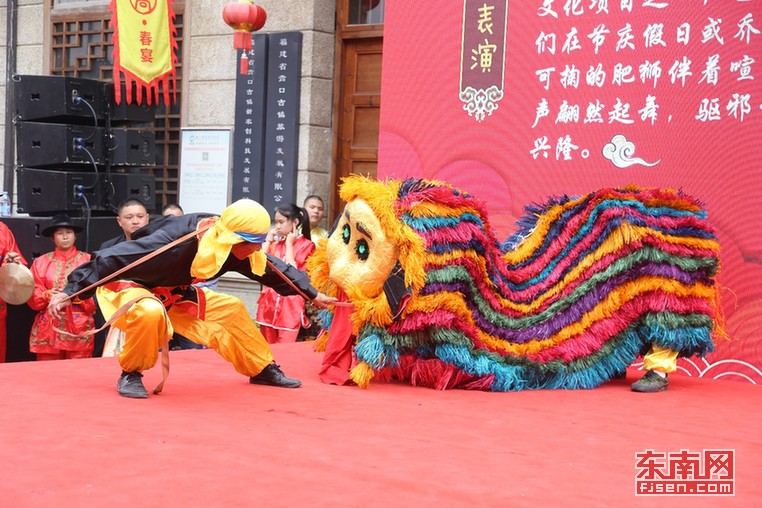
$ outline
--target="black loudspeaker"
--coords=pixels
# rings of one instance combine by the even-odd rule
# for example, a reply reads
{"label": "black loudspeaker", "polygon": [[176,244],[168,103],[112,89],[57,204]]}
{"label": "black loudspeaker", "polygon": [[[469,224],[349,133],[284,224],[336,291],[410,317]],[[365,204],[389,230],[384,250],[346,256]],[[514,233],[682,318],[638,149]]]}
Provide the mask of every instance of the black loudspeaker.
{"label": "black loudspeaker", "polygon": [[118,173],[59,171],[42,169],[20,168],[17,170],[18,192],[18,211],[34,216],[49,215],[60,213],[81,214],[83,209],[98,212],[112,212],[119,203],[130,198],[141,199],[151,211],[155,200],[155,176],[133,173]]}
{"label": "black loudspeaker", "polygon": [[116,173],[112,172],[110,176],[113,185],[110,191],[111,198],[110,201],[114,208],[123,201],[134,198],[138,199],[144,203],[149,211],[153,210],[155,201],[155,177],[152,175],[136,173]]}
{"label": "black loudspeaker", "polygon": [[42,169],[21,168],[17,170],[18,181],[18,211],[35,216],[69,212],[78,214],[84,207],[93,210],[103,210],[104,193],[102,189],[102,177],[94,172],[82,172],[47,170]]}
{"label": "black loudspeaker", "polygon": [[15,75],[14,79],[16,106],[16,114],[21,121],[41,121],[55,123],[93,124],[100,123],[109,117],[113,125],[133,124],[138,123],[151,124],[155,118],[156,105],[148,105],[144,99],[139,105],[134,98],[128,105],[125,85],[120,83],[122,100],[120,104],[115,104],[114,83],[81,78],[58,76],[28,75]]}
{"label": "black loudspeaker", "polygon": [[110,142],[110,154],[113,166],[156,166],[155,153],[155,136],[154,132],[144,130],[128,129],[113,129],[111,132],[112,136]]}
{"label": "black loudspeaker", "polygon": [[[8,220],[4,219],[4,221],[13,234],[20,251],[29,265],[31,265],[33,259],[44,253],[50,252],[54,247],[52,240],[41,235],[41,231],[48,225],[50,219],[47,217],[43,218],[21,217],[13,217]],[[76,243],[77,247],[80,248],[80,237],[78,237]]]}
{"label": "black loudspeaker", "polygon": [[21,122],[16,125],[17,133],[17,162],[18,166],[35,167],[80,168],[85,164],[89,165],[106,163],[106,152],[103,147],[104,129],[91,126],[67,124],[53,124],[33,122]]}
{"label": "black loudspeaker", "polygon": [[16,104],[15,108],[17,117],[23,121],[35,120],[39,121],[94,125],[106,118],[108,104],[102,82],[95,80],[57,76],[13,75]]}
{"label": "black loudspeaker", "polygon": [[116,105],[113,83],[104,83],[105,95],[108,99],[110,106],[110,119],[113,126],[120,126],[128,124],[144,124],[148,125],[152,124],[155,118],[155,104],[149,105],[144,100],[138,105],[134,97],[130,104],[127,103],[127,95],[125,86],[121,83],[121,103]]}

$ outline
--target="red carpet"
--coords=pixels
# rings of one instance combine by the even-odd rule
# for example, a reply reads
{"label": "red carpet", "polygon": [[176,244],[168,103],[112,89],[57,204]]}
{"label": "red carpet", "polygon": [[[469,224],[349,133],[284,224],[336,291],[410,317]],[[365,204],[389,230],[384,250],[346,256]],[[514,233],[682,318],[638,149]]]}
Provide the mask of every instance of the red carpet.
{"label": "red carpet", "polygon": [[[377,507],[388,506],[654,506],[660,504],[700,506],[759,506],[762,501],[762,445],[758,423],[762,414],[762,389],[756,385],[673,376],[667,393],[637,394],[628,389],[638,373],[631,369],[628,381],[614,381],[595,390],[492,393],[457,391],[440,392],[396,384],[372,384],[370,390],[324,385],[317,378],[321,355],[313,352],[309,343],[274,346],[275,355],[287,374],[303,379],[304,387],[293,390],[251,385],[211,350],[172,353],[172,371],[163,394],[135,401],[117,396],[114,385],[120,371],[115,359],[0,364],[0,498],[5,507],[68,506],[173,506]],[[635,496],[636,454],[647,449],[668,452],[726,449],[735,450],[735,497],[689,496],[647,497]],[[161,379],[158,366],[145,374],[145,384],[150,390]]]}

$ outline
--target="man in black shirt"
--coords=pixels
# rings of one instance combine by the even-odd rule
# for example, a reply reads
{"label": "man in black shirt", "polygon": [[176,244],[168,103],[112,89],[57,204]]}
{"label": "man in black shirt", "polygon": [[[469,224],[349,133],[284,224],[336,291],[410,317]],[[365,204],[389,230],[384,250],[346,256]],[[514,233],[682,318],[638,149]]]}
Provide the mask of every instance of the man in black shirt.
{"label": "man in black shirt", "polygon": [[121,235],[106,241],[99,248],[104,249],[130,239],[133,233],[148,223],[150,217],[147,209],[144,203],[138,199],[134,198],[130,198],[120,203],[117,208],[117,215],[116,220],[123,232]]}

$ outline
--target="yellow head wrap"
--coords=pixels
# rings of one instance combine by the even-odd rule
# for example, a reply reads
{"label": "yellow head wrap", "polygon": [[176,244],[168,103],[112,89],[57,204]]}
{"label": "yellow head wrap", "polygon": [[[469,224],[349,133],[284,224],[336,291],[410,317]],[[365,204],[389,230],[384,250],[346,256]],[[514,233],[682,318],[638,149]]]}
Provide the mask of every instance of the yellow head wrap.
{"label": "yellow head wrap", "polygon": [[[224,209],[211,228],[206,231],[199,242],[198,250],[191,267],[191,276],[202,279],[207,279],[215,276],[230,254],[233,245],[246,241],[239,233],[254,235],[266,235],[270,227],[270,217],[264,207],[255,201],[248,199],[242,199],[235,202]],[[266,265],[266,257],[264,252],[256,251],[249,256],[252,272],[256,275],[263,275]]]}

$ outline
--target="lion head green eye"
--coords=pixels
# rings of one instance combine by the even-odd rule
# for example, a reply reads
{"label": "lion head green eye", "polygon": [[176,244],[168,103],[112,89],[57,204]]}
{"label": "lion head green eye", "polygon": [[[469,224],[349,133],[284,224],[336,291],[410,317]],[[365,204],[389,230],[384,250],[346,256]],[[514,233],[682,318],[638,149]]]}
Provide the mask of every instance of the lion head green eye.
{"label": "lion head green eye", "polygon": [[342,229],[342,239],[344,243],[348,245],[349,243],[351,234],[350,227],[348,224],[344,224],[343,228]]}
{"label": "lion head green eye", "polygon": [[364,261],[368,259],[369,255],[369,247],[367,241],[364,239],[360,239],[357,243],[355,248],[358,259]]}

